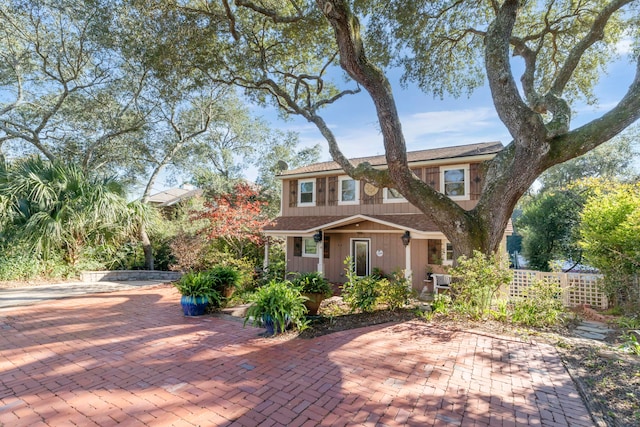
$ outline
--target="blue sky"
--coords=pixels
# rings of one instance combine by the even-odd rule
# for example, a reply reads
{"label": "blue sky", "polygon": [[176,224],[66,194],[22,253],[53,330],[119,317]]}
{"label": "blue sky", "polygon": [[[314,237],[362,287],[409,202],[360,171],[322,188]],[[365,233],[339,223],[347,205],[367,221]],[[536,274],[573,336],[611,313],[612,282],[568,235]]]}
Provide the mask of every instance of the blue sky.
{"label": "blue sky", "polygon": [[[495,112],[488,87],[476,90],[471,97],[438,99],[413,87],[402,89],[397,81],[392,81],[396,102],[409,151],[432,148],[492,141],[500,141],[506,145],[511,141],[511,137]],[[374,107],[367,93],[363,91],[357,95],[345,97],[322,111],[322,116],[335,134],[341,148],[347,157],[357,157],[384,154],[382,139],[378,129]],[[601,77],[596,90],[600,102],[596,105],[574,105],[572,129],[598,117],[617,103],[623,96],[634,77],[635,64],[630,62],[631,54],[630,42],[619,45],[620,59],[609,66],[608,74]],[[319,143],[323,150],[321,161],[330,160],[327,143],[314,125],[297,116],[286,122],[277,118],[275,110],[263,110],[262,115],[273,127],[299,132],[301,146],[311,146]],[[255,178],[255,172],[248,170],[247,178]]]}

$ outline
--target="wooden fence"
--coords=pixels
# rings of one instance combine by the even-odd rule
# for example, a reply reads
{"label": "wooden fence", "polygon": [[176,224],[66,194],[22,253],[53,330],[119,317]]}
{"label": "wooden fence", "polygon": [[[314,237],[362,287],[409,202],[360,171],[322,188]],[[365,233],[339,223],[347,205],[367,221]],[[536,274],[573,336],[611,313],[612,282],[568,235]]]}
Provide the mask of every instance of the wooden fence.
{"label": "wooden fence", "polygon": [[542,272],[527,270],[514,270],[514,278],[509,288],[509,298],[515,298],[525,296],[524,290],[536,281],[541,280],[558,283],[563,290],[562,296],[563,304],[567,307],[573,307],[587,304],[593,307],[604,309],[608,309],[608,302],[606,297],[600,288],[599,281],[604,277],[600,274]]}

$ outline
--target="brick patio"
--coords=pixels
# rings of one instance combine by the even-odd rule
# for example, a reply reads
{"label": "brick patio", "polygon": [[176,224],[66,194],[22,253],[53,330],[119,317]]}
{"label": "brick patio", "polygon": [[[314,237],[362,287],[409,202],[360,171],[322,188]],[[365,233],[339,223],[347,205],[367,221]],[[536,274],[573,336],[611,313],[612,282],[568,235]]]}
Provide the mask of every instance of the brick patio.
{"label": "brick patio", "polygon": [[178,293],[168,285],[158,287],[87,296],[0,311],[0,426],[160,426],[267,426],[366,425],[463,426],[511,426],[515,425],[590,426],[594,424],[552,345],[526,343],[510,338],[489,336],[473,332],[450,332],[419,322],[382,325],[337,333],[310,340],[259,338],[260,329],[242,327],[241,323],[211,317],[185,318],[181,312]]}

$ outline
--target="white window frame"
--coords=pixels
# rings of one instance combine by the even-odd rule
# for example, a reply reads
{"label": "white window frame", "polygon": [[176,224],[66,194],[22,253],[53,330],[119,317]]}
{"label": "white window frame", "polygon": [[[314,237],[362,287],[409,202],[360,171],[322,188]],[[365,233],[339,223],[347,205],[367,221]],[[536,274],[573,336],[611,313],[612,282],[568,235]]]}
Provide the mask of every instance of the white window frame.
{"label": "white window frame", "polygon": [[389,197],[390,193],[389,188],[385,187],[383,190],[383,203],[400,203],[407,202],[407,200],[403,197],[405,196],[400,195],[400,198]]}
{"label": "white window frame", "polygon": [[[316,180],[314,179],[307,179],[303,180],[299,180],[298,183],[298,206],[315,206],[316,204]],[[303,202],[301,201],[302,195],[302,185],[305,183],[311,183],[313,188],[311,194],[312,192],[312,201],[310,202]]]}
{"label": "white window frame", "polygon": [[[355,205],[359,204],[360,200],[360,182],[357,180],[355,180],[349,176],[340,176],[338,179],[338,205]],[[355,185],[355,200],[351,201],[342,201],[342,182],[350,180],[354,181]]]}
{"label": "white window frame", "polygon": [[[314,237],[303,237],[302,240],[302,257],[314,258],[318,258],[318,245],[313,238]],[[306,250],[307,247],[306,244],[307,241],[311,241],[316,249],[316,253],[307,253]]]}
{"label": "white window frame", "polygon": [[447,252],[448,254],[447,246],[449,245],[453,245],[447,240],[442,240],[442,265],[453,265],[453,247],[451,249],[452,257],[451,259],[447,259]]}
{"label": "white window frame", "polygon": [[[440,192],[448,197],[452,200],[470,200],[470,179],[469,164],[461,164],[457,165],[452,165],[444,166],[440,167],[440,184],[441,190]],[[464,190],[465,194],[461,196],[448,196],[445,191],[445,172],[452,170],[463,170],[464,176]]]}

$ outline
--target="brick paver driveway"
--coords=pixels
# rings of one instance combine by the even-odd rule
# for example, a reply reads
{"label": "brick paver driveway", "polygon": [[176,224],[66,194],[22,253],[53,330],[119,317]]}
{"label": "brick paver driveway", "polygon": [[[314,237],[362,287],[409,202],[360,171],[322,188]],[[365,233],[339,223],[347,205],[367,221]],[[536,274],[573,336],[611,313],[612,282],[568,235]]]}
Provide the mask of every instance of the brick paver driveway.
{"label": "brick paver driveway", "polygon": [[533,344],[470,332],[451,332],[419,322],[384,325],[337,333],[311,340],[259,338],[259,330],[217,318],[184,318],[181,313],[177,291],[167,286],[95,295],[0,311],[0,426],[106,426],[118,424],[133,426],[217,426],[326,425],[505,426],[510,425],[589,426],[594,425],[552,346]]}

